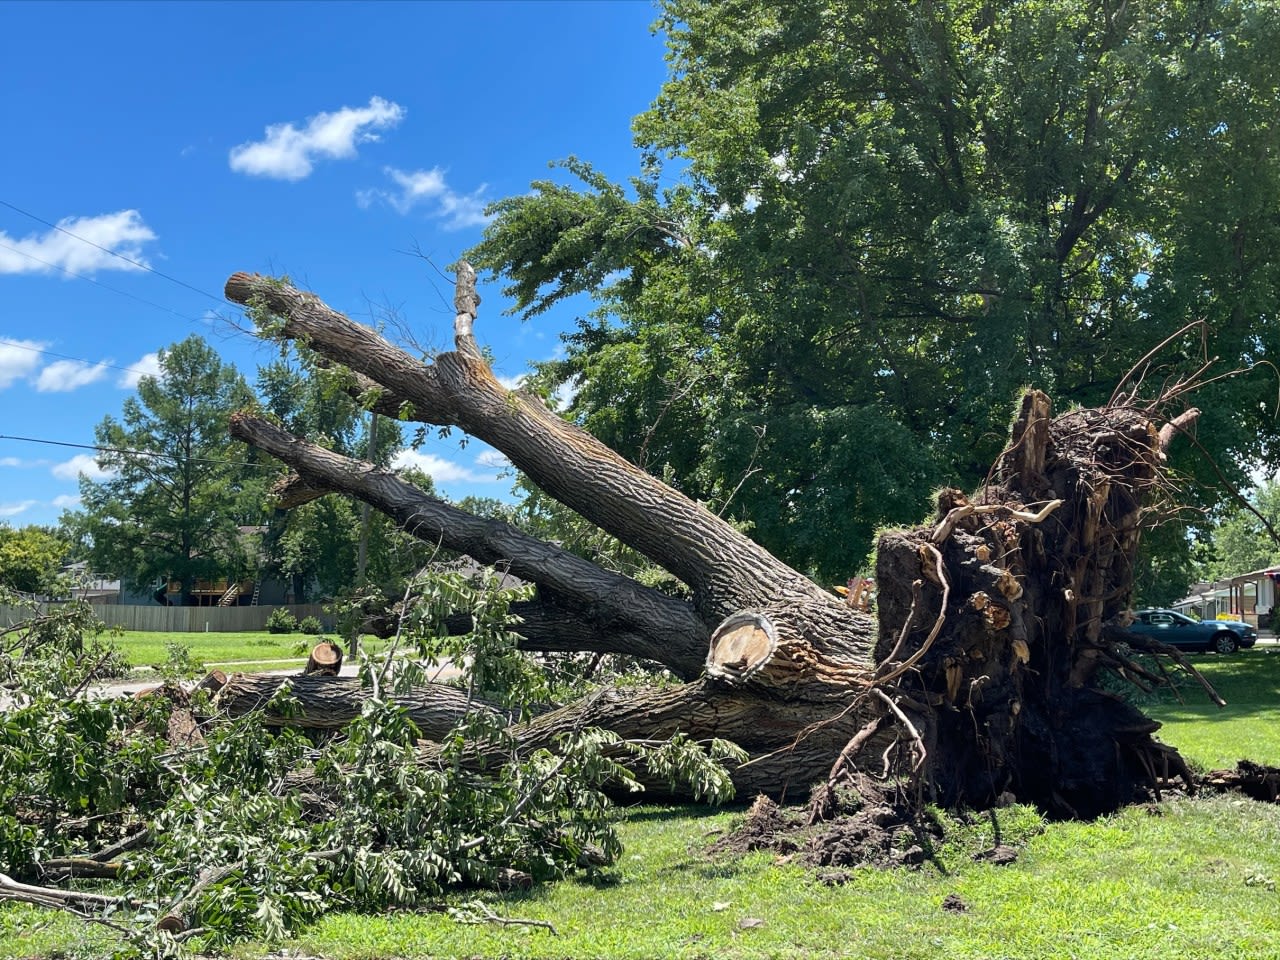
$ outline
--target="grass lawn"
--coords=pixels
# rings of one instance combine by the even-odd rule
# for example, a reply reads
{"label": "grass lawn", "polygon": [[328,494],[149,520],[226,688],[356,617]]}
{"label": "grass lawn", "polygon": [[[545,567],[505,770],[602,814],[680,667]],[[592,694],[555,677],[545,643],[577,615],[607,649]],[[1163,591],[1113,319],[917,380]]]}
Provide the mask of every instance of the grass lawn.
{"label": "grass lawn", "polygon": [[1236,760],[1245,758],[1280,767],[1280,645],[1267,644],[1227,656],[1191,655],[1192,662],[1227,701],[1226,707],[1218,708],[1205,697],[1198,685],[1183,682],[1180,691],[1182,703],[1167,690],[1142,707],[1149,715],[1166,725],[1157,735],[1175,747],[1203,770],[1234,766]]}
{"label": "grass lawn", "polygon": [[[285,668],[294,663],[303,664],[310,649],[321,638],[298,632],[288,634],[274,634],[266,632],[153,632],[125,631],[112,639],[134,667],[153,667],[167,661],[169,644],[180,644],[188,649],[191,657],[210,668],[234,664],[236,670],[244,672]],[[369,653],[384,649],[387,642],[374,637],[363,637],[360,646]]]}
{"label": "grass lawn", "polygon": [[[765,852],[735,859],[709,860],[705,851],[718,832],[730,828],[739,813],[636,808],[622,828],[626,850],[613,884],[598,886],[573,881],[514,896],[485,895],[481,898],[497,915],[551,922],[558,935],[537,928],[461,924],[441,914],[330,915],[302,934],[295,945],[301,953],[343,960],[453,956],[509,957],[726,958],[787,957],[944,958],[948,960],[1152,958],[1280,958],[1280,808],[1232,798],[1204,798],[1129,809],[1093,823],[1046,824],[1027,807],[997,813],[1004,840],[1030,838],[1019,860],[1004,868],[971,861],[970,852],[990,841],[990,821],[980,820],[969,831],[987,831],[987,837],[963,836],[940,857],[945,873],[930,865],[919,871],[858,869],[844,885],[829,888],[812,871],[777,863]],[[1280,766],[1280,648],[1263,647],[1226,657],[1194,657],[1195,664],[1229,702],[1219,710],[1193,685],[1147,706],[1165,725],[1160,734],[1202,768],[1230,766],[1241,756]],[[969,907],[961,913],[942,909],[942,902],[953,893]],[[267,948],[245,946],[236,956],[262,958]]]}
{"label": "grass lawn", "polygon": [[[497,915],[550,921],[559,935],[538,929],[459,924],[442,915],[329,916],[304,933],[295,945],[303,954],[345,959],[458,956],[509,957],[713,957],[1022,958],[1259,958],[1280,956],[1280,897],[1260,879],[1280,878],[1280,808],[1220,799],[1165,803],[1157,817],[1138,807],[1103,821],[1054,825],[1031,839],[1017,863],[1003,867],[973,863],[965,850],[941,857],[946,871],[858,869],[844,886],[826,886],[813,871],[775,863],[769,854],[712,862],[704,855],[709,832],[730,827],[735,814],[639,809],[626,822],[627,849],[614,885],[564,883],[521,896],[483,898]],[[1033,812],[1018,807],[998,813],[1007,839],[1039,822]],[[968,909],[958,913],[942,909],[947,895],[957,895]],[[264,947],[240,949],[238,957],[262,957]]]}
{"label": "grass lawn", "polygon": [[[711,859],[707,848],[741,813],[700,808],[632,808],[621,826],[627,851],[607,882],[570,881],[515,895],[477,895],[498,916],[551,922],[558,933],[530,927],[460,923],[441,913],[333,914],[307,929],[288,947],[298,955],[347,960],[434,957],[785,958],[818,957],[1067,960],[1201,958],[1280,959],[1280,807],[1226,797],[1207,797],[1133,808],[1091,823],[1046,823],[1028,807],[1013,807],[952,827],[936,864],[917,870],[855,869],[843,885],[827,886],[814,871],[776,862],[770,853]],[[1230,703],[1224,711],[1198,702],[1201,694],[1187,687],[1184,704],[1163,697],[1147,709],[1166,724],[1161,734],[1201,767],[1225,766],[1242,756],[1280,765],[1280,652],[1262,647],[1227,657],[1196,657],[1196,663]],[[0,910],[0,958],[47,956],[97,932],[28,908]],[[1002,867],[972,861],[971,852],[991,846],[997,827],[1004,843],[1026,843],[1017,862]],[[247,960],[273,952],[265,945],[241,945],[232,955]],[[476,893],[451,897],[449,905],[462,908]],[[965,909],[943,909],[952,894]]]}

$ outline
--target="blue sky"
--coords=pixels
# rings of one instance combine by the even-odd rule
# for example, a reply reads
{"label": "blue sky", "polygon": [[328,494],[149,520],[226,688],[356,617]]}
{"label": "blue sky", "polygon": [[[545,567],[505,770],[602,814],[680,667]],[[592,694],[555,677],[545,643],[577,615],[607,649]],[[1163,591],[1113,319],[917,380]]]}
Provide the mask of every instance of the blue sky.
{"label": "blue sky", "polygon": [[[662,39],[648,30],[657,12],[644,1],[548,3],[0,3],[0,113],[6,149],[0,150],[0,435],[91,445],[95,423],[118,412],[140,374],[154,371],[155,351],[198,332],[250,379],[275,353],[225,322],[240,315],[220,298],[224,279],[237,269],[289,275],[353,317],[367,320],[390,306],[422,344],[449,345],[451,288],[410,251],[418,247],[442,267],[480,238],[486,202],[528,190],[531,180],[553,176],[547,162],[577,154],[617,179],[636,172],[629,120],[649,105],[665,76]],[[78,470],[94,470],[91,450],[0,438],[0,523],[51,523],[76,500]],[[553,353],[575,316],[566,310],[523,324],[508,316],[496,285],[486,287],[477,336],[493,350],[498,374],[512,378]],[[432,440],[414,456],[447,496],[505,496],[510,485],[485,447]]]}

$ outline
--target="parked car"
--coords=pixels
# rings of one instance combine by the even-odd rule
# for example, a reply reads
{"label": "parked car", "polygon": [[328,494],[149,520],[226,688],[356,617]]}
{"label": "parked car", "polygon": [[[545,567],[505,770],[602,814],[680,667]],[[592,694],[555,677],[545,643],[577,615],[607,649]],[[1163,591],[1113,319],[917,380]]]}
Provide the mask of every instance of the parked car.
{"label": "parked car", "polygon": [[1164,609],[1144,609],[1136,612],[1134,622],[1127,628],[1130,633],[1155,639],[1174,647],[1222,653],[1230,653],[1240,648],[1252,647],[1257,641],[1257,629],[1246,623],[1233,620],[1211,620],[1199,621],[1172,610]]}

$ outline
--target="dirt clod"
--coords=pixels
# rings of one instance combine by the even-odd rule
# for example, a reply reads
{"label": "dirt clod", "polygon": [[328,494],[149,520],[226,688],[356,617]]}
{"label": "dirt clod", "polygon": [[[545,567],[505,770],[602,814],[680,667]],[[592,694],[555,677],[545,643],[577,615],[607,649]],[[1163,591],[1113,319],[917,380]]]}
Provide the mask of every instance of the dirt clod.
{"label": "dirt clod", "polygon": [[1000,844],[990,849],[974,854],[972,859],[977,862],[987,862],[997,865],[1005,865],[1015,862],[1019,854],[1018,850],[1008,845]]}

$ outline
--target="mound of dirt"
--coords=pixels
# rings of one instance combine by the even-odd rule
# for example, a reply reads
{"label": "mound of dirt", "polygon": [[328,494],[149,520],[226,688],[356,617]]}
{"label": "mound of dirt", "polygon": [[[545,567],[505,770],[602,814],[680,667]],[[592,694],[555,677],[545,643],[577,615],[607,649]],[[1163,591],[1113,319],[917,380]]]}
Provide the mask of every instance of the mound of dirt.
{"label": "mound of dirt", "polygon": [[[806,811],[800,808],[784,809],[762,794],[753,803],[740,826],[713,845],[712,854],[740,854],[757,850],[769,850],[813,867],[840,868],[868,865],[880,867],[919,866],[929,859],[936,844],[942,840],[942,830],[934,820],[913,815],[906,803],[877,802],[840,815],[829,821],[813,825],[807,823]],[[839,883],[846,878],[842,869],[821,873],[822,882]]]}

